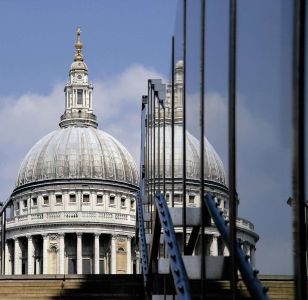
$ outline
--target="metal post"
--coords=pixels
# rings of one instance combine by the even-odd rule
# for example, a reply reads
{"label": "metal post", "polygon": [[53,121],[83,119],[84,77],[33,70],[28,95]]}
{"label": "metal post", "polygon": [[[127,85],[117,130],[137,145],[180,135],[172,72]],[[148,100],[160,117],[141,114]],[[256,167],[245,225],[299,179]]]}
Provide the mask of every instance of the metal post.
{"label": "metal post", "polygon": [[187,234],[186,223],[186,30],[187,24],[186,20],[187,12],[187,1],[183,0],[183,100],[183,125],[182,123],[183,129],[183,159],[182,163],[183,171],[182,170],[183,176],[182,186],[183,194],[183,217],[182,215],[183,221],[183,250],[184,256],[186,253],[186,238]]}
{"label": "metal post", "polygon": [[147,112],[147,160],[146,175],[147,193],[147,212],[151,211],[150,210],[150,184],[149,180],[150,176],[150,140],[149,135],[150,131],[149,126],[150,128],[150,105],[149,86],[149,81],[148,83],[148,93]]}
{"label": "metal post", "polygon": [[294,202],[293,209],[294,247],[294,265],[295,287],[295,299],[307,299],[306,283],[307,279],[307,255],[305,213],[305,34],[306,0],[294,0],[294,25],[293,64],[293,198]]}
{"label": "metal post", "polygon": [[201,215],[201,285],[202,299],[205,299],[206,289],[205,283],[206,277],[206,268],[205,264],[206,248],[206,241],[204,232],[205,230],[206,222],[209,218],[203,199],[205,191],[204,184],[204,135],[205,137],[204,128],[204,119],[205,107],[204,103],[205,83],[205,28],[205,0],[202,0],[201,5],[201,25],[200,62],[200,76],[201,80],[200,87],[200,128],[200,188],[201,210],[202,214]]}
{"label": "metal post", "polygon": [[151,217],[152,223],[151,221],[151,226],[153,229],[153,209],[156,210],[155,208],[155,204],[156,186],[156,160],[156,132],[155,134],[156,126],[156,115],[155,108],[156,110],[155,99],[154,86],[152,83],[151,87],[151,91],[153,107],[153,126],[152,124],[153,140],[152,160],[153,162],[153,177],[152,179],[153,183],[152,187],[153,187],[152,193],[152,197],[151,208],[152,209],[151,213]]}
{"label": "metal post", "polygon": [[150,80],[149,85],[149,89],[150,87],[149,94],[150,116],[150,158],[149,156],[150,162],[150,202],[149,206],[150,210],[150,232],[152,232],[152,219],[153,199],[153,104],[152,89],[152,85]]}
{"label": "metal post", "polygon": [[171,195],[172,199],[171,203],[173,208],[174,206],[174,101],[175,103],[174,98],[174,70],[175,64],[174,59],[175,61],[174,53],[175,49],[174,48],[174,35],[172,38],[172,77],[171,96]]}
{"label": "metal post", "polygon": [[237,248],[236,231],[237,202],[236,191],[236,20],[237,14],[236,10],[237,6],[237,0],[231,0],[230,2],[229,49],[229,190],[230,212],[230,239],[231,243],[230,247],[231,263],[231,281],[232,295],[234,300],[237,300],[237,284],[238,278],[237,269],[236,246]]}
{"label": "metal post", "polygon": [[165,198],[166,196],[166,157],[165,153],[166,151],[165,134],[166,125],[165,114],[165,106],[164,104],[163,111],[163,193]]}
{"label": "metal post", "polygon": [[154,199],[153,204],[154,204],[156,192],[156,167],[157,169],[156,162],[156,98],[155,94],[154,85],[152,85],[153,101],[153,175],[154,173],[153,184],[154,188],[153,191],[153,195]]}
{"label": "metal post", "polygon": [[6,261],[5,252],[6,234],[6,210],[4,210],[1,217],[1,274],[4,275],[5,275],[5,259]]}
{"label": "metal post", "polygon": [[161,128],[160,124],[161,120],[160,115],[161,109],[160,104],[160,100],[158,99],[157,98],[158,102],[158,106],[157,104],[158,110],[158,127],[157,125],[158,130],[157,139],[158,157],[158,162],[157,160],[158,166],[158,186],[157,190],[160,194],[161,193],[160,178],[161,178],[160,171],[160,152],[161,154],[160,147],[161,143],[160,138],[160,132]]}

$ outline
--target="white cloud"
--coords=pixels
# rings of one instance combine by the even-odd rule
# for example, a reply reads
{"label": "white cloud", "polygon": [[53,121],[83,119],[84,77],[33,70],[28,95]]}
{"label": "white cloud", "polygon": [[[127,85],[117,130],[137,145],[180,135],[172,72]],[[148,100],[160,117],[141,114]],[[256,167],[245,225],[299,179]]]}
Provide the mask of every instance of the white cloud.
{"label": "white cloud", "polygon": [[[0,190],[3,200],[10,194],[13,189],[19,166],[23,158],[33,145],[44,135],[57,128],[60,116],[64,110],[64,97],[63,88],[65,83],[60,83],[55,85],[50,95],[40,95],[33,92],[27,93],[16,98],[10,97],[4,97],[0,98],[2,105],[0,109],[0,131],[1,141],[0,154],[2,159],[0,163]],[[139,160],[140,117],[141,97],[147,91],[147,79],[152,78],[161,78],[162,76],[153,70],[144,67],[140,65],[132,65],[121,73],[107,80],[94,81],[94,109],[99,121],[99,127],[112,135],[125,145],[138,164]]]}
{"label": "white cloud", "polygon": [[[243,101],[239,98],[238,107],[239,142],[238,153],[239,189],[241,200],[240,215],[254,222],[261,239],[257,247],[257,257],[262,273],[278,273],[289,269],[290,264],[283,268],[284,261],[283,252],[273,260],[266,260],[266,253],[274,253],[282,247],[291,247],[289,235],[284,233],[291,228],[289,208],[285,205],[290,185],[286,183],[291,179],[284,175],[286,171],[286,158],[288,153],[280,147],[278,134],[270,123],[255,115],[243,105]],[[12,191],[20,163],[27,152],[35,142],[49,132],[57,128],[59,118],[64,110],[64,96],[63,89],[64,83],[55,85],[50,95],[39,95],[33,92],[16,98],[8,97],[0,97],[0,130],[1,142],[0,153],[1,157],[0,168],[0,190],[3,201]],[[138,163],[139,159],[140,139],[140,120],[141,96],[147,92],[147,78],[161,78],[161,75],[140,65],[133,65],[114,77],[104,80],[94,81],[94,109],[99,121],[99,127],[112,135],[125,145]],[[206,135],[222,157],[226,168],[227,158],[227,101],[225,97],[217,93],[209,93],[206,97]]]}
{"label": "white cloud", "polygon": [[[237,185],[240,198],[239,216],[246,218],[254,223],[256,231],[260,236],[260,240],[257,245],[257,264],[260,268],[261,273],[276,274],[292,273],[292,259],[291,255],[292,249],[291,230],[292,226],[290,209],[285,203],[291,193],[291,178],[290,149],[281,144],[280,137],[281,133],[267,120],[256,115],[245,106],[244,97],[239,95],[237,109]],[[228,137],[228,106],[227,98],[216,93],[209,93],[206,98],[206,128],[207,136],[222,158],[227,171]]]}

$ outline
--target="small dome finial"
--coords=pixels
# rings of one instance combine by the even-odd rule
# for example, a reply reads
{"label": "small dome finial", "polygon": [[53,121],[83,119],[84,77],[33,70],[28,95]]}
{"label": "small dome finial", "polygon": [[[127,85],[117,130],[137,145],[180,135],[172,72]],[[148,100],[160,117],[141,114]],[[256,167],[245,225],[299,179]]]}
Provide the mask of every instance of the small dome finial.
{"label": "small dome finial", "polygon": [[83,55],[81,51],[83,47],[83,45],[80,39],[81,30],[80,27],[77,27],[77,39],[75,44],[76,52],[75,54],[74,61],[83,61]]}

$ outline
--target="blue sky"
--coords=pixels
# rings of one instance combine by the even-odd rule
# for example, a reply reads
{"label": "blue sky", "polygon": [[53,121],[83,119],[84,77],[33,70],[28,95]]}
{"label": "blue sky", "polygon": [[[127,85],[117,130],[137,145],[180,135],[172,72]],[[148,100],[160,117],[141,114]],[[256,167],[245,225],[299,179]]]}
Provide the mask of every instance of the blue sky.
{"label": "blue sky", "polygon": [[82,38],[85,45],[84,50],[88,65],[91,66],[91,79],[107,78],[122,71],[126,66],[136,63],[149,67],[153,67],[161,72],[166,72],[167,54],[170,50],[171,44],[171,35],[173,31],[176,1],[155,1],[155,5],[148,1],[137,0],[129,1],[118,0],[110,1],[59,1],[41,1],[37,0],[23,1],[9,1],[1,0],[0,5],[1,9],[0,13],[1,25],[0,31],[1,41],[1,58],[0,67],[2,71],[0,75],[1,87],[0,95],[19,94],[33,90],[43,93],[48,93],[56,82],[66,81],[68,68],[73,56],[73,44],[75,40],[75,30],[78,25],[82,27]]}
{"label": "blue sky", "polygon": [[[0,133],[2,140],[0,147],[0,191],[4,200],[12,190],[21,160],[35,142],[50,131],[56,129],[60,115],[64,108],[63,88],[67,80],[69,67],[73,59],[76,27],[81,26],[85,60],[89,67],[90,79],[94,84],[94,106],[101,128],[112,134],[124,144],[137,160],[139,155],[139,120],[140,98],[146,91],[146,79],[157,77],[168,78],[170,72],[171,42],[176,16],[176,0],[145,1],[141,0],[62,1],[16,0],[0,0],[0,83]],[[238,185],[241,200],[240,216],[252,220],[260,237],[257,247],[257,264],[262,273],[273,274],[292,273],[291,213],[285,202],[291,193],[290,180],[290,101],[291,33],[290,28],[292,12],[290,2],[286,0],[268,1],[251,1],[239,0],[238,63]],[[208,138],[221,156],[227,169],[227,130],[228,44],[228,1],[208,0],[207,4],[206,45],[206,130]],[[188,47],[188,57],[192,60],[191,72],[197,74],[199,53],[196,47]],[[198,18],[191,21],[188,33],[193,44],[199,36],[196,27]],[[189,94],[198,93],[199,86],[189,81]],[[197,103],[190,103],[189,109],[195,107]],[[198,118],[194,118],[194,126],[197,126]]]}

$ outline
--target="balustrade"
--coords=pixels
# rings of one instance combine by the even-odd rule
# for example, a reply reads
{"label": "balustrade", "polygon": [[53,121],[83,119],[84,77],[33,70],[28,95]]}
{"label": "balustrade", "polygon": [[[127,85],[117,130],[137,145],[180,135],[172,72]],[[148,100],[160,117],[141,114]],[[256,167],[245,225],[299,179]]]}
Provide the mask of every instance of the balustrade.
{"label": "balustrade", "polygon": [[84,220],[89,220],[102,221],[107,220],[115,222],[118,220],[121,221],[125,221],[133,223],[136,220],[136,216],[133,214],[126,214],[113,212],[81,211],[62,211],[58,212],[52,212],[36,213],[25,215],[19,215],[7,220],[7,225],[10,227],[19,222],[24,223],[32,223],[33,221],[44,220],[57,220],[73,219],[77,220],[80,219]]}

